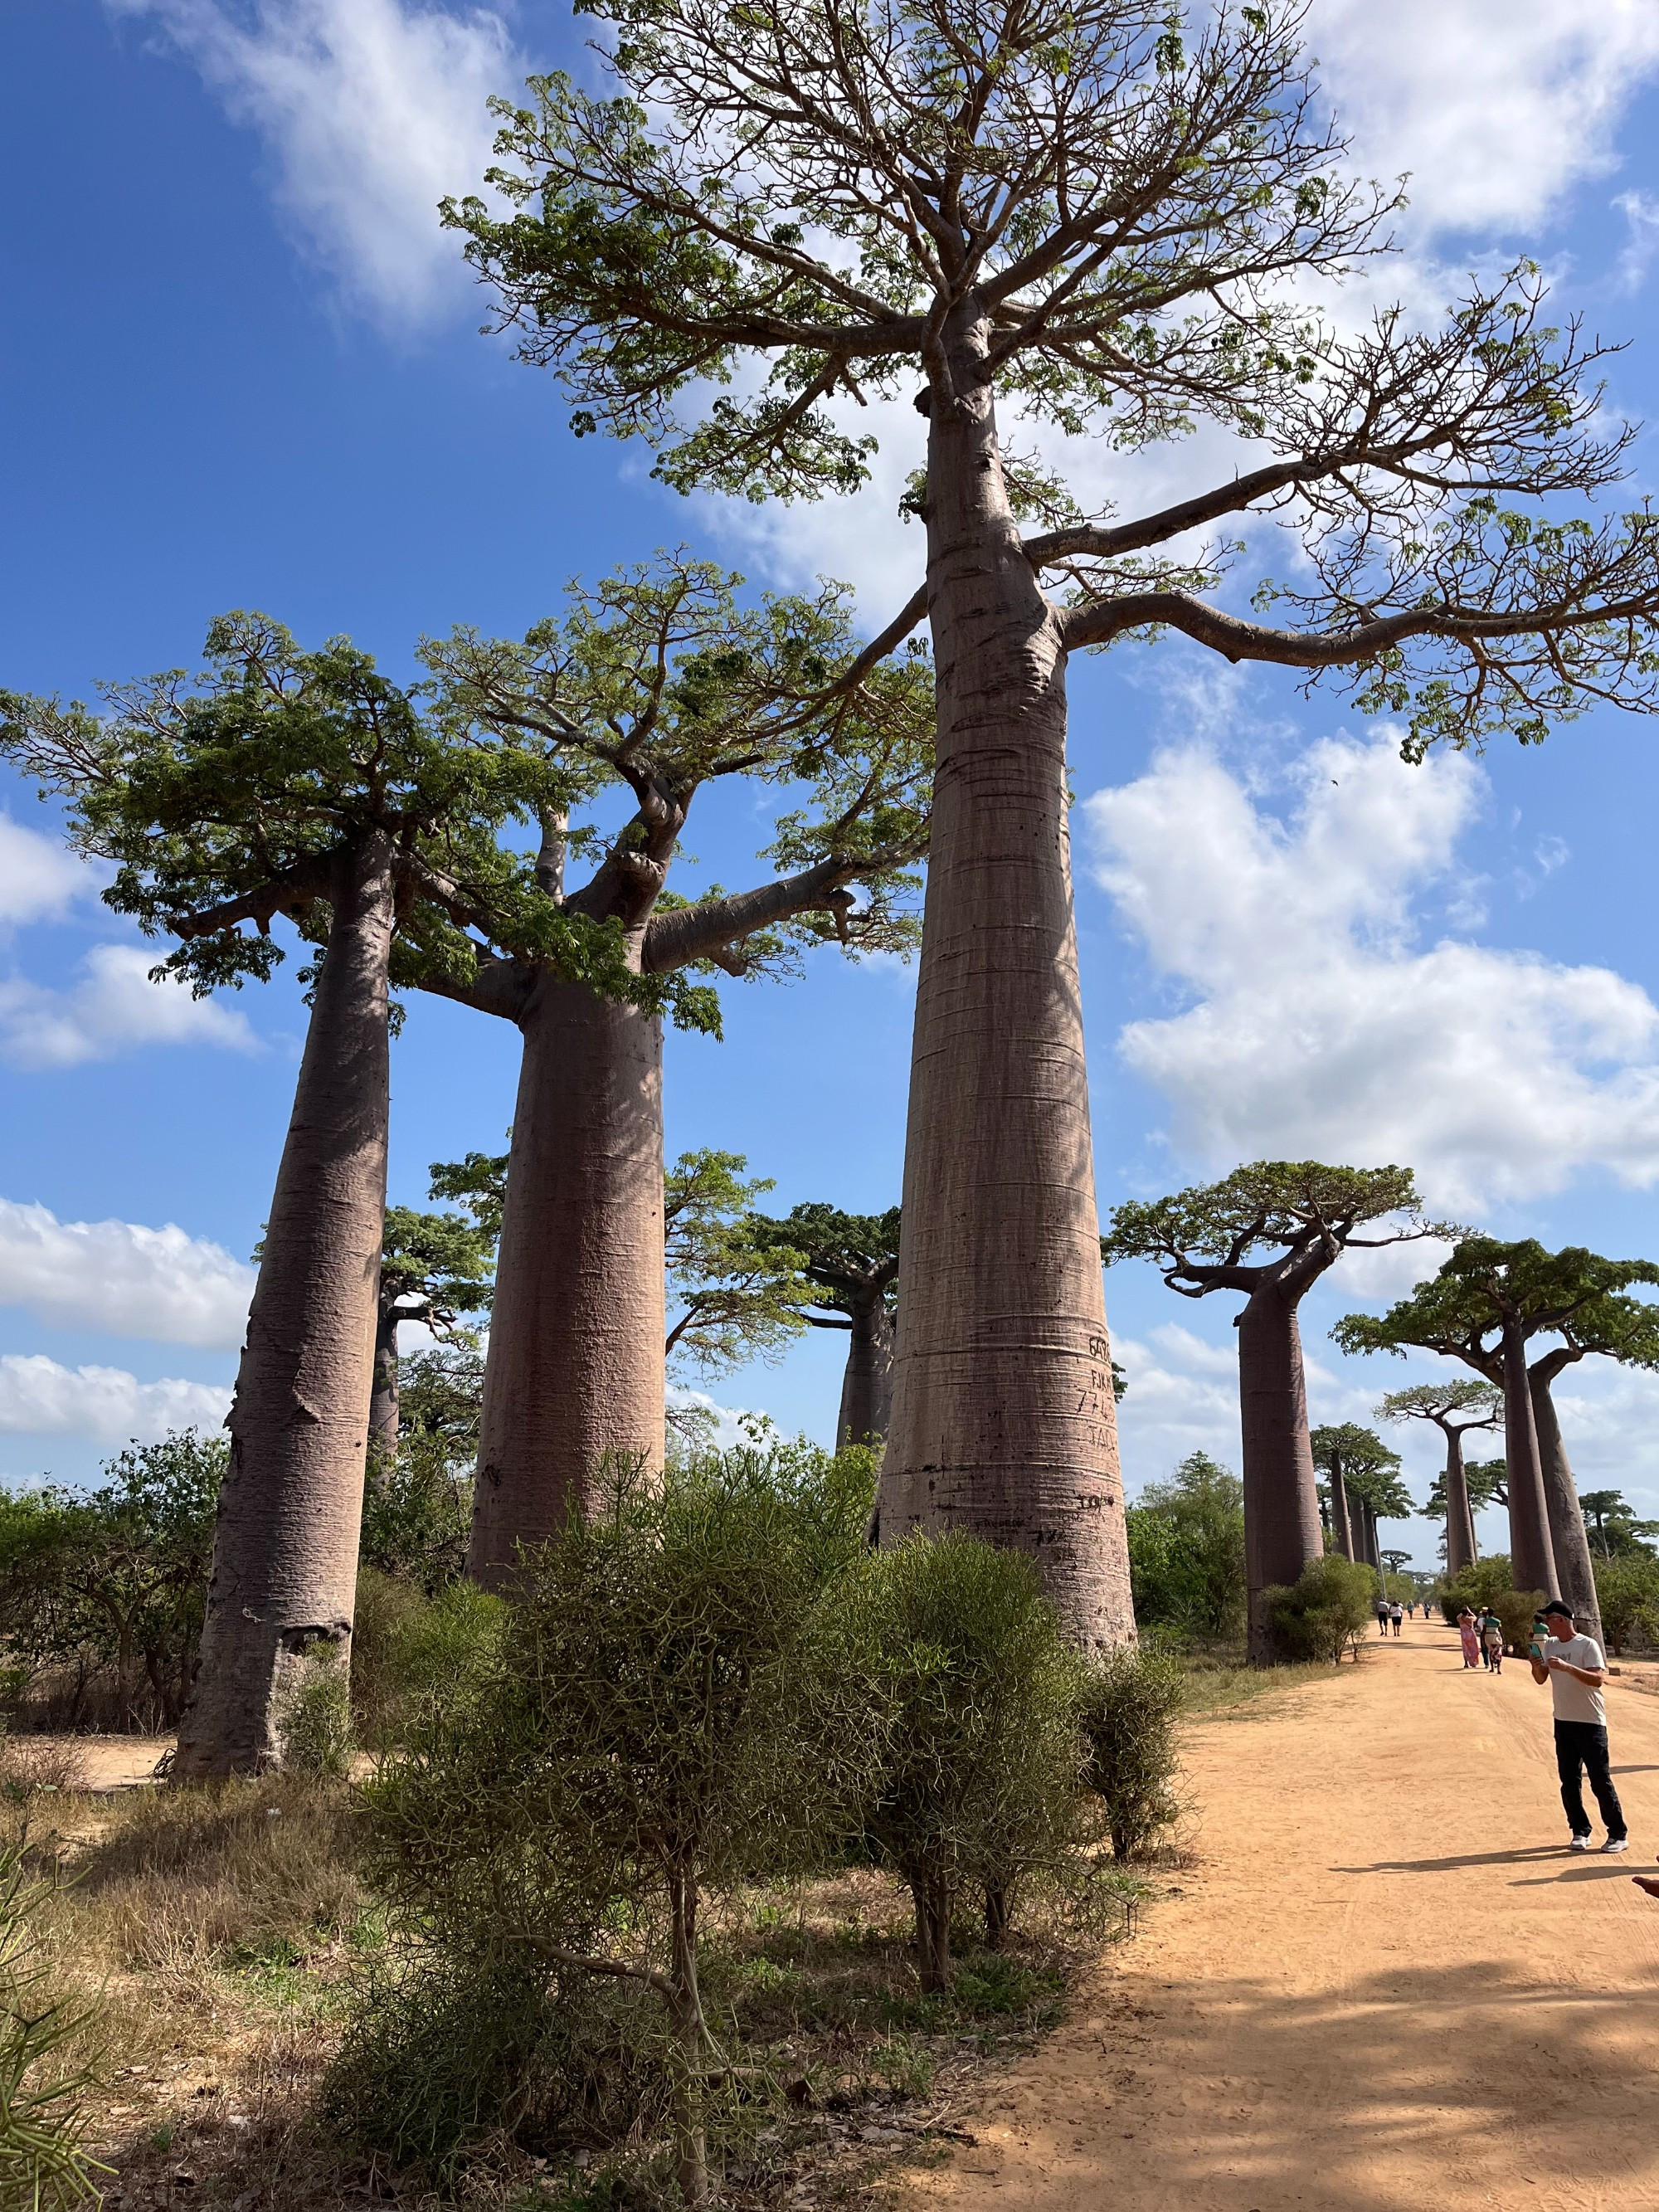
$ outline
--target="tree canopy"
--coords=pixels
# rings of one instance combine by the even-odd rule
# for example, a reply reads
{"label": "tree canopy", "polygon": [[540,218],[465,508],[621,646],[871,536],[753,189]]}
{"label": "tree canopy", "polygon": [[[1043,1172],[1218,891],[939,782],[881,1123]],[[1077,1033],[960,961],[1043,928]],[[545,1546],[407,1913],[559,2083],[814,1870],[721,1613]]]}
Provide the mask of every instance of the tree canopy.
{"label": "tree canopy", "polygon": [[1401,1458],[1372,1431],[1359,1425],[1344,1424],[1311,1429],[1310,1440],[1315,1466],[1328,1475],[1338,1463],[1349,1494],[1360,1499],[1380,1518],[1404,1517],[1414,1510],[1400,1474]]}
{"label": "tree canopy", "polygon": [[[1238,1169],[1220,1181],[1152,1201],[1127,1201],[1114,1208],[1101,1248],[1105,1265],[1136,1257],[1153,1261],[1171,1289],[1196,1298],[1223,1287],[1252,1292],[1274,1271],[1290,1281],[1313,1276],[1334,1262],[1344,1249],[1374,1247],[1444,1233],[1439,1225],[1424,1221],[1411,1170],[1396,1167],[1362,1170],[1314,1163],[1259,1162]],[[1388,1233],[1365,1237],[1361,1229],[1391,1222]]]}
{"label": "tree canopy", "polygon": [[749,1228],[757,1241],[799,1255],[810,1291],[805,1304],[805,1318],[814,1326],[848,1328],[854,1308],[875,1297],[892,1305],[898,1265],[900,1209],[896,1206],[878,1215],[854,1215],[819,1201],[798,1205],[783,1218],[751,1213]]}
{"label": "tree canopy", "polygon": [[1536,1239],[1507,1243],[1483,1236],[1462,1238],[1437,1273],[1379,1316],[1352,1313],[1338,1322],[1330,1334],[1345,1352],[1386,1351],[1403,1358],[1409,1348],[1422,1348],[1462,1359],[1495,1384],[1501,1381],[1501,1340],[1505,1306],[1517,1312],[1525,1335],[1557,1335],[1571,1358],[1595,1352],[1643,1367],[1659,1364],[1659,1306],[1626,1295],[1632,1285],[1659,1284],[1659,1269],[1648,1261],[1610,1261],[1580,1247],[1549,1253]]}
{"label": "tree canopy", "polygon": [[1605,1560],[1654,1554],[1651,1539],[1659,1537],[1659,1522],[1640,1519],[1619,1488],[1606,1488],[1580,1492],[1580,1501],[1593,1553]]}
{"label": "tree canopy", "polygon": [[1445,1380],[1412,1385],[1385,1395],[1375,1409],[1376,1418],[1390,1422],[1419,1419],[1461,1431],[1479,1428],[1503,1426],[1503,1391],[1490,1383],[1470,1377],[1455,1377]]}

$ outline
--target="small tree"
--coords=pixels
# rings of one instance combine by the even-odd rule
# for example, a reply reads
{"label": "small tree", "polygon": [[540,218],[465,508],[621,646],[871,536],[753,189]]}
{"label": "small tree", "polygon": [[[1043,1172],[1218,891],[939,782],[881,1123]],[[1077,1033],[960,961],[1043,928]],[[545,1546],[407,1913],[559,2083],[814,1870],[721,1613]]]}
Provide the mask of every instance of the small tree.
{"label": "small tree", "polygon": [[837,1417],[837,1444],[880,1443],[886,1433],[890,1411],[896,1285],[899,1263],[900,1208],[894,1206],[880,1215],[853,1215],[820,1202],[799,1205],[783,1219],[751,1216],[751,1233],[761,1242],[798,1255],[808,1285],[802,1312],[811,1327],[847,1330],[850,1339]]}
{"label": "small tree", "polygon": [[1244,1505],[1249,1591],[1249,1653],[1255,1663],[1267,1663],[1273,1642],[1263,1592],[1270,1585],[1291,1585],[1323,1548],[1308,1422],[1297,1310],[1309,1288],[1350,1248],[1369,1249],[1442,1233],[1424,1220],[1410,1170],[1395,1167],[1364,1170],[1313,1163],[1258,1162],[1220,1181],[1152,1202],[1132,1201],[1115,1208],[1101,1250],[1107,1265],[1133,1257],[1152,1261],[1171,1289],[1194,1299],[1224,1290],[1243,1292],[1247,1302],[1238,1316]]}
{"label": "small tree", "polygon": [[945,1988],[951,1978],[951,1923],[963,1890],[975,1888],[985,1897],[988,1936],[1000,1942],[1021,1878],[1065,1857],[1076,1835],[1084,1748],[1078,1720],[1079,1662],[1031,1562],[963,1534],[933,1540],[919,1536],[869,1556],[839,1593],[837,1625],[848,1677],[867,1687],[878,1765],[867,1785],[861,1822],[870,1844],[909,1887],[915,1909],[919,1974],[925,1991]]}
{"label": "small tree", "polygon": [[[1472,1430],[1502,1427],[1504,1410],[1503,1393],[1491,1383],[1464,1378],[1416,1385],[1387,1395],[1375,1410],[1376,1418],[1393,1422],[1416,1420],[1432,1422],[1443,1433],[1446,1455],[1445,1470],[1437,1490],[1441,1501],[1437,1517],[1445,1517],[1447,1574],[1453,1578],[1478,1557],[1474,1515],[1463,1455],[1462,1437]],[[1426,1512],[1434,1512],[1432,1498]]]}
{"label": "small tree", "polygon": [[857,1730],[826,1725],[808,1648],[821,1591],[859,1556],[870,1502],[867,1463],[782,1445],[706,1456],[671,1468],[662,1484],[621,1474],[592,1518],[570,1514],[561,1534],[527,1561],[496,1662],[481,1683],[414,1721],[407,1758],[386,1770],[368,1792],[371,1859],[394,1911],[446,1957],[519,1954],[571,1984],[618,1981],[660,2002],[668,2026],[679,2181],[688,2203],[708,2194],[702,2104],[708,2075],[723,2066],[698,1979],[698,1917],[708,1888],[776,1865],[836,1798],[838,1756],[860,1748]]}
{"label": "small tree", "polygon": [[315,951],[310,1014],[230,1415],[231,1452],[217,1522],[198,1693],[184,1718],[173,1772],[180,1779],[250,1771],[282,1756],[281,1717],[314,1648],[349,1644],[376,1332],[376,1285],[386,1196],[391,985],[471,977],[478,955],[471,929],[526,930],[548,963],[605,988],[634,988],[614,939],[540,900],[496,835],[505,823],[565,803],[568,778],[526,750],[483,738],[453,708],[434,713],[342,638],[309,653],[265,617],[237,613],[214,623],[201,678],[174,671],[104,692],[106,715],[55,701],[0,695],[0,752],[68,800],[71,842],[117,866],[106,902],[179,945],[162,966],[198,993],[270,975],[283,956],[272,926],[283,916]]}
{"label": "small tree", "polygon": [[[1381,1317],[1352,1314],[1338,1324],[1332,1335],[1346,1351],[1387,1350],[1403,1357],[1407,1346],[1421,1346],[1462,1360],[1504,1392],[1506,1488],[1516,1577],[1523,1587],[1558,1590],[1589,1634],[1597,1634],[1599,1619],[1588,1538],[1552,1395],[1552,1382],[1566,1365],[1592,1352],[1643,1366],[1659,1365],[1659,1309],[1625,1294],[1632,1285],[1659,1283],[1659,1270],[1646,1261],[1612,1261],[1577,1247],[1551,1254],[1534,1239],[1509,1243],[1482,1237],[1462,1239],[1437,1273]],[[1562,1340],[1528,1364],[1528,1346],[1538,1335]]]}
{"label": "small tree", "polygon": [[[602,0],[596,88],[562,74],[533,79],[523,106],[503,102],[492,194],[448,209],[526,360],[552,368],[573,404],[571,428],[646,439],[665,482],[763,498],[848,491],[863,479],[876,439],[838,420],[834,404],[915,392],[919,462],[905,505],[926,526],[915,594],[885,635],[931,622],[939,685],[940,779],[915,1030],[893,1426],[884,1469],[883,1529],[961,1525],[1036,1553],[1079,1633],[1125,1637],[1128,1610],[1066,836],[1066,670],[1072,652],[1173,629],[1230,660],[1354,674],[1364,708],[1410,714],[1412,748],[1507,726],[1528,739],[1601,696],[1646,708],[1659,690],[1646,645],[1659,595],[1659,528],[1644,511],[1577,520],[1571,505],[1617,477],[1628,433],[1600,413],[1596,349],[1547,325],[1535,268],[1475,288],[1437,322],[1392,307],[1347,337],[1315,301],[1329,281],[1386,243],[1391,197],[1350,180],[1297,46],[1304,15],[1293,0],[1174,15],[1160,0],[1003,1]],[[1251,443],[1194,495],[1121,518],[1090,520],[1006,435],[1007,415],[1132,449],[1213,423]],[[1225,538],[1245,515],[1271,514],[1306,556],[1295,588],[1228,604]]]}
{"label": "small tree", "polygon": [[[673,554],[571,592],[567,614],[510,641],[462,631],[423,649],[449,709],[550,762],[580,786],[584,804],[622,794],[630,810],[618,828],[602,830],[562,810],[544,816],[536,873],[553,908],[611,930],[641,988],[624,1004],[550,968],[533,944],[502,944],[465,979],[434,978],[430,988],[519,1027],[524,1046],[506,1185],[470,1571],[492,1584],[512,1574],[519,1548],[554,1532],[609,1456],[662,1458],[665,1432],[661,1012],[690,1027],[719,1030],[714,977],[790,973],[811,947],[906,951],[915,941],[913,866],[927,850],[933,716],[931,670],[915,655],[889,665],[856,649],[842,588],[739,605],[736,575]],[[690,810],[700,791],[739,775],[801,800],[775,818],[765,880],[738,894],[714,888],[688,902],[670,884]],[[585,882],[569,883],[572,862],[591,860]]]}
{"label": "small tree", "polygon": [[1094,1656],[1080,1692],[1079,1711],[1087,1747],[1085,1781],[1101,1797],[1114,1856],[1121,1862],[1141,1851],[1175,1820],[1179,1810],[1171,1786],[1179,1763],[1176,1724],[1184,1700],[1186,1677],[1177,1661],[1141,1651],[1119,1650]]}
{"label": "small tree", "polygon": [[1340,1664],[1344,1653],[1351,1650],[1357,1662],[1358,1644],[1375,1606],[1376,1589],[1370,1569],[1331,1553],[1308,1562],[1294,1585],[1272,1588],[1266,1601],[1275,1638],[1282,1656],[1296,1660],[1321,1660]]}

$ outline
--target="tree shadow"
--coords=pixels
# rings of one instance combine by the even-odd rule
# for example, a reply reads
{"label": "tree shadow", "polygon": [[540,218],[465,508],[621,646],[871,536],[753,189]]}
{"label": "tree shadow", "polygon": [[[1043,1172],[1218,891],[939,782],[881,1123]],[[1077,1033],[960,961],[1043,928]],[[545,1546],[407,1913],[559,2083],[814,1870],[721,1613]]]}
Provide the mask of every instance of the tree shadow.
{"label": "tree shadow", "polygon": [[1528,1847],[1522,1849],[1421,1859],[1386,1861],[1353,1866],[1332,1866],[1331,1872],[1353,1875],[1395,1873],[1437,1873],[1480,1867],[1519,1864],[1565,1855],[1568,1847],[1565,1844]]}
{"label": "tree shadow", "polygon": [[1561,1985],[1552,1961],[1471,1960],[1453,1972],[1402,1956],[1399,1966],[1312,1990],[1288,1989],[1279,1973],[1195,1975],[1076,2015],[997,2100],[995,2123],[962,2158],[950,2197],[965,2212],[982,2212],[994,2182],[1024,2212],[1074,2212],[1078,2205],[1180,2206],[1182,2212],[1398,2212],[1401,2205],[1456,2200],[1530,2212],[1649,2212],[1659,2200],[1659,2140],[1652,2127],[1652,2052],[1659,2040],[1659,1986],[1600,1990]]}

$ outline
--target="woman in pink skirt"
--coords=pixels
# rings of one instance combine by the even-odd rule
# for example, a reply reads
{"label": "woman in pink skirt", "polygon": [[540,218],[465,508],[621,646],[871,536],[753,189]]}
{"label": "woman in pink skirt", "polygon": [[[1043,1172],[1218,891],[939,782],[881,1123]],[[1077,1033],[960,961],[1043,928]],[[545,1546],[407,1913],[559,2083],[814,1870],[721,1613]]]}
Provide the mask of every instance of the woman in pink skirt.
{"label": "woman in pink skirt", "polygon": [[1459,1610],[1458,1622],[1465,1668],[1478,1669],[1481,1662],[1480,1639],[1474,1613],[1466,1607]]}

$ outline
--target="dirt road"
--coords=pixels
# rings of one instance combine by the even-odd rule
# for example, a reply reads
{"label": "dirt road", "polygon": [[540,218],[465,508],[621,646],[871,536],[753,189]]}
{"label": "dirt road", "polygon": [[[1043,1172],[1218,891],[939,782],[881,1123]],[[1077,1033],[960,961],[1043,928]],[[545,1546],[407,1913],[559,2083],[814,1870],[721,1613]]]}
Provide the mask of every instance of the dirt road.
{"label": "dirt road", "polygon": [[1452,1632],[1411,1623],[1401,1639],[1332,1681],[1268,1700],[1259,1716],[1195,1728],[1187,1750],[1197,1862],[1051,2039],[969,2124],[980,2142],[910,2186],[911,2212],[1152,2212],[1400,2211],[1445,2205],[1545,2212],[1652,2212],[1659,2204],[1659,1906],[1631,1884],[1659,1855],[1659,1698],[1613,1683],[1607,1692],[1613,1767],[1633,1836],[1626,1857],[1568,1856],[1554,1771],[1547,1695],[1514,1660],[1499,1679],[1464,1674]]}

